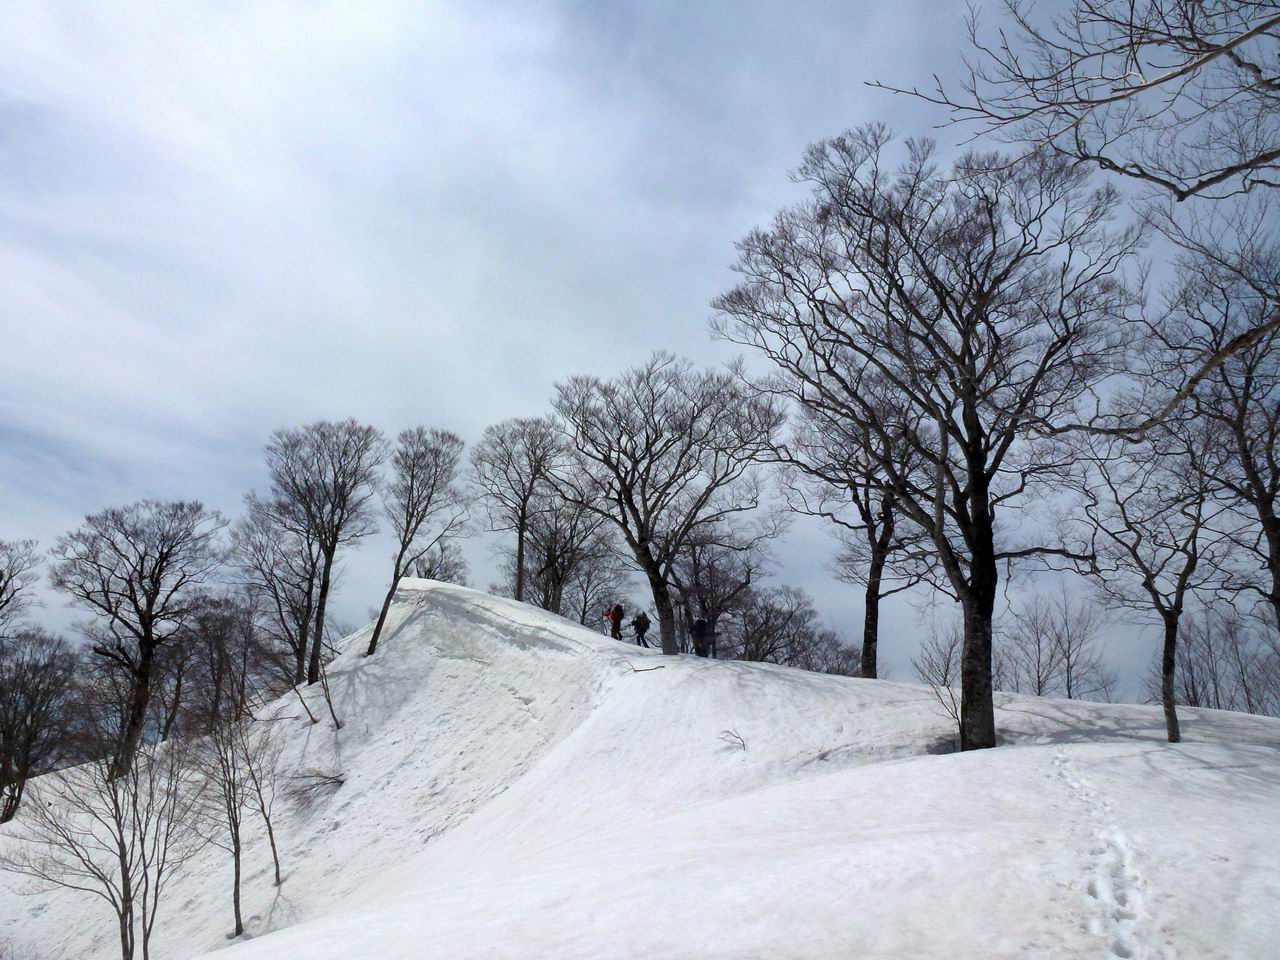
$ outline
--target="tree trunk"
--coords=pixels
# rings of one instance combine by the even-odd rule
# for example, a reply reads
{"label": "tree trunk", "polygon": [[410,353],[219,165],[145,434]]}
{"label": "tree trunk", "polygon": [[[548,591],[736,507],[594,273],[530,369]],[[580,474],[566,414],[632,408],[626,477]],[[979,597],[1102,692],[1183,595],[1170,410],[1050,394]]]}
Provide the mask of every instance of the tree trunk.
{"label": "tree trunk", "polygon": [[406,548],[402,547],[393,567],[393,575],[389,589],[386,594],[365,656],[370,656],[374,654],[392,602],[399,583],[404,576],[403,563]]}
{"label": "tree trunk", "polygon": [[22,797],[24,793],[28,772],[19,770],[14,772],[11,782],[4,785],[3,789],[0,789],[0,824],[11,821],[15,816],[21,804]]}
{"label": "tree trunk", "polygon": [[1267,565],[1271,579],[1271,590],[1268,596],[1277,625],[1280,626],[1280,520],[1270,510],[1268,504],[1268,509],[1260,511],[1264,538],[1267,544]]}
{"label": "tree trunk", "polygon": [[281,868],[277,845],[272,822],[269,816],[264,815],[264,819],[273,861],[274,873],[274,884],[277,888],[282,885]]}
{"label": "tree trunk", "polygon": [[311,685],[319,681],[327,598],[330,586],[333,552],[325,551],[320,587],[317,599],[314,626],[314,633],[311,639],[311,647],[307,675],[307,684]]}
{"label": "tree trunk", "polygon": [[146,715],[149,706],[151,674],[154,662],[154,643],[148,638],[144,638],[140,645],[139,665],[132,678],[129,705],[124,734],[109,774],[113,779],[123,775],[130,769],[145,729]]}
{"label": "tree trunk", "polygon": [[[964,635],[961,674],[961,708],[960,729],[961,751],[996,747],[992,676],[992,624],[996,587],[995,576],[989,576],[990,583],[974,584],[973,596],[964,603]],[[976,573],[972,575],[974,581],[979,578]]]}
{"label": "tree trunk", "polygon": [[869,565],[864,604],[864,621],[861,660],[861,677],[875,679],[878,675],[878,633],[880,594],[885,557],[874,550]]}
{"label": "tree trunk", "polygon": [[120,902],[117,908],[122,955],[122,960],[133,960],[135,952],[134,925],[134,907],[132,881],[128,857],[121,851],[119,862],[121,889]]}
{"label": "tree trunk", "polygon": [[676,655],[680,652],[677,634],[675,610],[668,586],[655,569],[647,574],[659,622],[662,651],[664,655]]}
{"label": "tree trunk", "polygon": [[1179,617],[1177,613],[1170,612],[1164,615],[1164,631],[1161,670],[1161,690],[1168,742],[1173,743],[1180,742],[1180,730],[1176,707],[1175,681],[1176,651]]}
{"label": "tree trunk", "polygon": [[311,620],[308,613],[303,625],[299,627],[299,635],[294,653],[295,657],[294,686],[302,685],[306,678],[306,661],[308,649],[308,632],[305,625]]}
{"label": "tree trunk", "polygon": [[130,917],[121,911],[118,915],[118,919],[122,960],[133,960],[134,952],[133,940]]}
{"label": "tree trunk", "polygon": [[517,519],[517,537],[515,567],[514,599],[518,601],[524,601],[525,562],[527,517],[523,507]]}
{"label": "tree trunk", "polygon": [[231,827],[232,851],[234,864],[233,895],[234,928],[233,937],[240,937],[244,931],[241,906],[241,845],[239,823],[233,823]]}
{"label": "tree trunk", "polygon": [[180,664],[177,669],[172,704],[167,714],[161,735],[161,740],[167,742],[171,736],[173,728],[176,722],[180,707],[182,691],[184,669]]}

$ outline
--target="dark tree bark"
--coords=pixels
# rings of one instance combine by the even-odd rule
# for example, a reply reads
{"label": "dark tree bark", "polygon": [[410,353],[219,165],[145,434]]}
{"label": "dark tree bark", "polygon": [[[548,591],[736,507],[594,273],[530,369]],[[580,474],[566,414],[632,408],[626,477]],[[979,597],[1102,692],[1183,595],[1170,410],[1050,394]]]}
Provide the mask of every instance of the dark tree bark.
{"label": "dark tree bark", "polygon": [[1162,703],[1168,742],[1177,744],[1181,740],[1179,723],[1176,707],[1177,702],[1175,682],[1177,655],[1177,646],[1180,612],[1171,610],[1163,614],[1163,631],[1161,657],[1161,687]]}

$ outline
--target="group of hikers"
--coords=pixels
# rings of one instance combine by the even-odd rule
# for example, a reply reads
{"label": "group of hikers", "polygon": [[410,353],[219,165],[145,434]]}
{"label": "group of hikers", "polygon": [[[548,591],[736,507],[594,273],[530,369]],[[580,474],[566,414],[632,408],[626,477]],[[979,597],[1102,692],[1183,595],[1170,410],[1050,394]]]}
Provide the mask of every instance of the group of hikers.
{"label": "group of hikers", "polygon": [[[691,621],[689,632],[695,654],[700,657],[707,657],[715,654],[714,634],[705,618],[697,617]],[[621,602],[615,602],[603,612],[604,619],[609,622],[610,636],[616,640],[622,640],[622,626],[625,615],[625,610]],[[651,622],[643,610],[637,613],[630,623],[637,645],[647,648],[651,647],[646,638]]]}

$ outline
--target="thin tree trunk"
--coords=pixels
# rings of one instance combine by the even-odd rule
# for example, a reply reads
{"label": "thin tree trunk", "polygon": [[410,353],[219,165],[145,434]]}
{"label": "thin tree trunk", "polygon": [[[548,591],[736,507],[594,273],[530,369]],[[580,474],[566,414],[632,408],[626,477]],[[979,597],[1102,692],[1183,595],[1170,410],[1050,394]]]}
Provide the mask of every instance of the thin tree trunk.
{"label": "thin tree trunk", "polygon": [[134,911],[132,881],[129,871],[129,859],[122,851],[120,855],[121,883],[121,891],[120,904],[117,910],[120,932],[122,960],[133,960],[135,948],[133,915]]}
{"label": "thin tree trunk", "polygon": [[393,567],[393,576],[388,590],[384,598],[374,630],[365,656],[370,656],[374,654],[392,602],[400,581],[403,577],[404,573],[402,566],[406,549],[402,546]]}
{"label": "thin tree trunk", "polygon": [[330,586],[333,553],[326,551],[322,571],[320,588],[317,600],[314,627],[314,634],[311,638],[311,647],[307,675],[307,684],[311,685],[319,681],[327,599]]}
{"label": "thin tree trunk", "polygon": [[1161,690],[1168,742],[1177,744],[1181,740],[1179,722],[1176,709],[1175,678],[1177,638],[1179,615],[1171,612],[1164,615],[1164,635],[1161,666]]}
{"label": "thin tree trunk", "polygon": [[517,520],[517,537],[515,567],[515,580],[514,599],[518,601],[524,601],[525,583],[525,570],[526,536],[527,518],[523,508]]}
{"label": "thin tree trunk", "polygon": [[269,816],[264,815],[264,820],[266,828],[271,852],[273,860],[274,874],[274,886],[279,887],[282,883],[281,868],[276,839],[272,822]]}
{"label": "thin tree trunk", "polygon": [[240,937],[244,931],[241,907],[241,844],[239,823],[233,823],[231,827],[233,861],[234,865],[233,892],[233,906],[235,928],[232,937]]}
{"label": "thin tree trunk", "polygon": [[180,707],[182,691],[184,669],[180,664],[177,669],[172,703],[168,711],[161,735],[161,740],[167,742],[170,737],[178,715]]}

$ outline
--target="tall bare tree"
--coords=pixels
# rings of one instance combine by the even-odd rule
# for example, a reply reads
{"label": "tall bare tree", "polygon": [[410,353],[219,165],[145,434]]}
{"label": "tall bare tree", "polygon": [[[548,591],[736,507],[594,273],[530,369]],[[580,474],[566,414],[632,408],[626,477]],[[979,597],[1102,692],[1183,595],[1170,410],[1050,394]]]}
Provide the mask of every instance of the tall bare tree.
{"label": "tall bare tree", "polygon": [[[1200,383],[1188,403],[1192,411],[1213,425],[1212,434],[1222,451],[1212,462],[1213,477],[1254,521],[1244,529],[1230,560],[1232,576],[1228,585],[1233,591],[1262,600],[1280,626],[1280,453],[1280,331],[1272,331],[1247,348],[1235,352]],[[1272,204],[1252,202],[1232,205],[1233,216],[1204,217],[1198,224],[1182,229],[1169,217],[1162,222],[1165,229],[1183,249],[1176,265],[1179,279],[1170,293],[1167,317],[1151,329],[1156,355],[1151,364],[1153,380],[1166,379],[1190,358],[1220,350],[1243,332],[1257,327],[1268,311],[1280,308],[1280,244]]]}
{"label": "tall bare tree", "polygon": [[226,524],[220,515],[197,502],[161,502],[146,500],[86,517],[82,526],[60,538],[53,549],[52,586],[69,596],[73,602],[97,616],[91,652],[124,671],[129,687],[124,727],[115,750],[113,769],[117,776],[126,772],[143,736],[150,701],[157,651],[181,629],[199,595],[199,588],[223,561],[217,538]]}
{"label": "tall bare tree", "polygon": [[953,94],[938,81],[932,93],[894,88],[948,108],[952,123],[970,123],[1160,189],[1180,201],[1195,196],[1215,197],[1280,185],[1280,82],[1275,67],[1280,51],[1280,4],[1269,0],[1074,0],[1063,10],[1043,17],[1029,0],[1003,0],[1006,21],[993,44],[983,40],[977,15],[969,16],[970,43],[975,50],[968,77]]}
{"label": "tall bare tree", "polygon": [[1093,557],[1087,570],[1102,598],[1113,606],[1156,618],[1162,629],[1162,700],[1169,742],[1180,742],[1175,676],[1181,618],[1198,592],[1214,589],[1219,577],[1215,554],[1227,549],[1229,542],[1218,523],[1230,519],[1230,506],[1215,498],[1214,471],[1204,460],[1211,460],[1213,446],[1206,423],[1194,423],[1175,431],[1162,427],[1138,442],[1093,437],[1082,443],[1081,472],[1071,481],[1080,496],[1079,508],[1066,522],[1079,532],[1078,552]]}
{"label": "tall bare tree", "polygon": [[[1274,68],[1280,49],[1280,4],[1270,0],[1073,0],[1064,10],[1047,13],[1028,0],[1004,0],[1005,21],[994,41],[983,40],[976,14],[970,15],[970,74],[958,88],[949,90],[936,79],[933,91],[886,87],[946,107],[952,123],[965,124],[1097,168],[1179,202],[1191,199],[1211,202],[1280,186],[1280,77]],[[1092,421],[1070,425],[1071,429],[1127,436],[1149,428],[1172,414],[1225,359],[1280,330],[1280,303],[1275,303],[1211,352],[1190,358],[1175,389],[1143,418],[1120,414],[1110,425]],[[1183,221],[1194,223],[1205,215],[1203,207],[1188,212]]]}
{"label": "tall bare tree", "polygon": [[718,636],[726,618],[741,611],[752,597],[751,589],[770,564],[769,544],[784,531],[783,515],[770,511],[751,524],[723,524],[705,529],[693,537],[672,566],[672,582],[682,607],[686,626],[699,617],[707,622],[710,635],[709,653],[713,657],[719,657]]}
{"label": "tall bare tree", "polygon": [[467,510],[454,481],[464,445],[462,439],[451,432],[418,427],[400,432],[391,460],[393,476],[383,492],[384,515],[398,541],[391,580],[366,651],[367,656],[375,653],[395,592],[404,576],[425,556],[452,536],[456,536],[467,519]]}
{"label": "tall bare tree", "polygon": [[20,540],[12,541],[0,540],[0,640],[8,635],[31,601],[31,589],[36,579],[39,560],[35,540]]}
{"label": "tall bare tree", "polygon": [[[842,548],[835,563],[839,579],[865,587],[860,676],[875,679],[878,675],[878,649],[881,600],[918,584],[919,572],[912,562],[896,565],[892,562],[920,547],[920,533],[898,507],[896,493],[876,461],[896,460],[909,473],[912,453],[897,437],[879,435],[841,417],[832,417],[832,410],[816,405],[801,405],[790,442],[776,454],[788,468],[786,485],[789,505],[797,513],[819,517],[833,524]],[[869,445],[882,447],[879,458],[868,458],[863,450]]]}
{"label": "tall bare tree", "polygon": [[689,543],[735,516],[758,508],[763,490],[756,465],[772,446],[783,419],[779,404],[771,398],[748,394],[730,372],[696,371],[690,363],[659,352],[648,361],[610,381],[583,375],[558,385],[554,406],[564,431],[568,454],[551,472],[551,482],[561,498],[608,520],[621,534],[635,562],[649,583],[660,624],[663,654],[678,654],[675,611],[671,594],[673,565]]}
{"label": "tall bare tree", "polygon": [[386,455],[386,444],[379,430],[350,419],[340,422],[318,421],[299,428],[275,431],[265,450],[271,481],[271,502],[274,515],[291,526],[296,535],[319,549],[320,562],[307,666],[307,684],[320,681],[326,612],[334,574],[334,562],[340,548],[371,534],[376,529],[372,508],[377,486],[377,472]]}
{"label": "tall bare tree", "polygon": [[[548,489],[535,497],[530,514],[526,539],[525,596],[539,606],[556,614],[563,613],[566,588],[584,565],[596,563],[607,548],[604,533],[606,521],[602,517],[578,504],[566,501]],[[512,555],[510,565],[513,588],[519,566],[518,559]]]}
{"label": "tall bare tree", "polygon": [[872,125],[812,146],[796,177],[813,188],[812,200],[778,214],[771,229],[753,232],[739,246],[740,285],[717,300],[719,334],[750,347],[774,364],[777,374],[756,384],[759,390],[820,412],[823,423],[848,424],[844,437],[870,437],[859,453],[928,546],[921,574],[959,601],[964,618],[962,745],[966,750],[996,745],[992,689],[992,622],[1001,563],[1065,553],[1057,542],[1015,540],[996,520],[1063,475],[1072,457],[1051,435],[1093,402],[1093,390],[1122,364],[1117,323],[1135,299],[1120,279],[1141,238],[1135,230],[1113,232],[1108,226],[1119,201],[1113,189],[1089,190],[1086,171],[1043,152],[1020,161],[997,155],[968,155],[949,171],[938,170],[930,143],[907,141],[903,163],[890,167],[890,133]]}
{"label": "tall bare tree", "polygon": [[11,820],[18,811],[28,781],[32,776],[50,771],[66,754],[67,713],[78,658],[61,639],[36,628],[26,628],[7,638],[0,638],[0,824]]}
{"label": "tall bare tree", "polygon": [[283,656],[287,653],[287,662],[280,664],[281,678],[296,686],[305,682],[320,578],[322,555],[319,544],[304,519],[293,517],[291,511],[278,511],[280,505],[250,494],[246,497],[246,511],[232,528],[231,553],[240,581],[262,610],[275,644]]}
{"label": "tall bare tree", "polygon": [[471,452],[472,483],[475,490],[475,499],[486,509],[490,531],[515,533],[514,598],[521,601],[525,599],[527,569],[526,556],[529,527],[539,492],[544,491],[547,475],[558,453],[560,440],[558,432],[549,420],[540,417],[510,419],[488,427]]}

